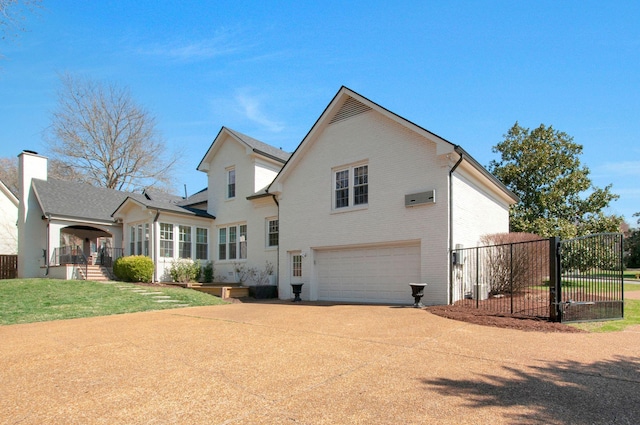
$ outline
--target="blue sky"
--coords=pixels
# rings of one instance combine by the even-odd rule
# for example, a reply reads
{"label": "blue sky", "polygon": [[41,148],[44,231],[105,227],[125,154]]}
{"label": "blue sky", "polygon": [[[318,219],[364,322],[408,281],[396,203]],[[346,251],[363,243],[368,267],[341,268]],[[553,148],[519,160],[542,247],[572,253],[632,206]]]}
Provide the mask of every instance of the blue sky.
{"label": "blue sky", "polygon": [[42,136],[50,121],[60,73],[67,72],[128,87],[136,100],[152,113],[170,150],[178,151],[182,159],[176,191],[181,194],[185,183],[190,194],[206,186],[205,175],[194,170],[223,124],[284,150],[293,151],[342,84],[467,150],[484,166],[497,156],[491,150],[515,122],[532,129],[543,123],[567,133],[585,147],[582,162],[590,168],[592,181],[599,188],[613,183],[613,192],[621,196],[609,210],[636,224],[631,215],[640,209],[640,2],[562,1],[404,1],[296,2],[278,1],[91,1],[43,0],[43,8],[36,14],[27,14],[23,23],[27,31],[0,43],[0,157],[13,157],[25,148],[47,154]]}

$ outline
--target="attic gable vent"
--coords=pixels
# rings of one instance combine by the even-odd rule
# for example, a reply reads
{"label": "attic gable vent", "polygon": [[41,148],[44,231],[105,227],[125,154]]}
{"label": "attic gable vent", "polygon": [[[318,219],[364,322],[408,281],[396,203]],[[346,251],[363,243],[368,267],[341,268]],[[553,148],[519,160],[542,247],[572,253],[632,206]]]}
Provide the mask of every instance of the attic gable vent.
{"label": "attic gable vent", "polygon": [[332,124],[352,117],[368,111],[372,109],[368,106],[358,101],[351,97],[349,97],[344,103],[338,112],[332,118],[329,123]]}

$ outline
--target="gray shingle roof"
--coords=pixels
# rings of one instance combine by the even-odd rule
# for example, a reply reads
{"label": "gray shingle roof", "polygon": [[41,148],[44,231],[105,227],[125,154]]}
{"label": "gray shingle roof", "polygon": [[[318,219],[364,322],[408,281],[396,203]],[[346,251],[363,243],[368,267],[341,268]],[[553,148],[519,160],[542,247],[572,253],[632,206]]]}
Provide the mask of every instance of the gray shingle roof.
{"label": "gray shingle roof", "polygon": [[187,206],[199,204],[206,202],[208,202],[208,188],[205,188],[189,196],[189,197],[178,202],[178,205],[183,206]]}
{"label": "gray shingle roof", "polygon": [[74,217],[113,222],[111,215],[116,209],[130,194],[112,189],[98,188],[84,183],[51,179],[45,181],[33,179],[33,184],[45,214],[50,214],[58,216]]}
{"label": "gray shingle roof", "polygon": [[124,192],[111,189],[95,187],[91,185],[83,183],[53,179],[45,180],[38,180],[34,179],[33,184],[45,214],[50,214],[54,216],[73,217],[82,219],[106,221],[113,222],[112,215],[122,204],[127,198],[131,198],[150,208],[203,217],[214,218],[205,211],[178,205],[184,198],[168,194],[158,191],[147,191],[143,194]]}
{"label": "gray shingle roof", "polygon": [[275,147],[262,142],[244,134],[226,127],[223,127],[228,131],[233,134],[240,139],[245,143],[250,146],[253,150],[258,152],[275,158],[280,160],[284,162],[288,160],[291,154]]}

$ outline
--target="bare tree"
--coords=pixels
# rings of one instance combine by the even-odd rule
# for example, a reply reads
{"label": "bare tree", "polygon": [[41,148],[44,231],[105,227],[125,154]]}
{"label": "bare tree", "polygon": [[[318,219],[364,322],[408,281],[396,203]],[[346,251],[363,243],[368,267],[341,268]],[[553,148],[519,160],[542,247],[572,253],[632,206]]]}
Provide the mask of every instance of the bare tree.
{"label": "bare tree", "polygon": [[[40,6],[41,0],[0,0],[0,32],[3,40],[13,33],[13,30],[20,26],[20,20],[22,22],[24,9],[32,10]],[[24,30],[21,27],[20,30]]]}
{"label": "bare tree", "polygon": [[56,159],[80,180],[96,186],[129,191],[152,186],[166,189],[173,184],[172,172],[177,160],[177,155],[167,156],[166,147],[156,127],[155,120],[148,111],[134,101],[128,89],[119,87],[114,84],[106,84],[65,74],[61,76],[61,85],[58,95],[58,105],[52,115],[52,122],[48,136],[52,158]]}
{"label": "bare tree", "polygon": [[[0,157],[0,179],[15,196],[19,195],[18,157]],[[79,181],[81,176],[78,175],[73,169],[57,160],[51,160],[48,164],[48,175],[53,178],[70,181]]]}

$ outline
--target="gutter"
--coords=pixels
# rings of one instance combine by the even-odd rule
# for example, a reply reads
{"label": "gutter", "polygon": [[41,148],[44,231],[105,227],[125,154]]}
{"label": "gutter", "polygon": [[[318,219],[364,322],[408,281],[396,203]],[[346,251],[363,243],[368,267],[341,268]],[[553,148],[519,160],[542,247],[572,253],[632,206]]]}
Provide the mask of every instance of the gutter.
{"label": "gutter", "polygon": [[[158,283],[157,270],[158,265],[157,260],[157,249],[156,251],[157,237],[156,224],[159,218],[160,214],[160,210],[156,208],[156,215],[152,223],[152,235],[153,247],[152,247],[154,267],[154,277],[153,281]],[[158,246],[159,248],[159,243]]]}
{"label": "gutter", "polygon": [[49,276],[50,260],[50,232],[51,214],[47,213],[46,215],[47,221],[46,244],[45,259],[44,258],[46,268],[45,271],[45,276]]}
{"label": "gutter", "polygon": [[453,245],[453,185],[452,176],[454,172],[463,160],[464,158],[463,153],[464,151],[457,145],[454,146],[454,151],[460,155],[459,159],[449,171],[449,243],[448,252],[449,282],[449,304],[452,304],[453,296],[453,271],[452,256],[451,256]]}
{"label": "gutter", "polygon": [[[279,225],[278,234],[278,245],[276,251],[277,258],[276,261],[276,270],[277,282],[277,286],[279,289],[280,273],[280,229],[279,202],[277,201],[277,197],[275,194],[271,194],[272,197],[277,207],[278,227]],[[279,295],[278,293],[278,297],[279,299]]]}

